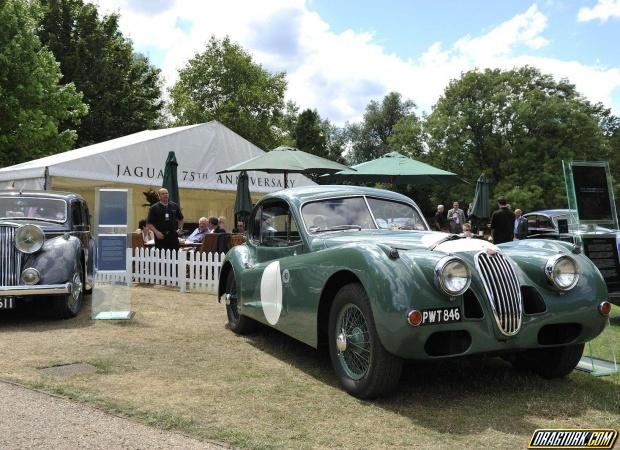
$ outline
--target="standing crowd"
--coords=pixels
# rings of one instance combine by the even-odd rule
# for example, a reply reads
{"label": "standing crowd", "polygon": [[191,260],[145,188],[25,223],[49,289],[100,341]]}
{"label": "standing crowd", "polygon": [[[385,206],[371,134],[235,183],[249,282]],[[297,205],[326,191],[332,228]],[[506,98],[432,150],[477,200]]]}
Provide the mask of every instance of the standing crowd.
{"label": "standing crowd", "polygon": [[[492,213],[490,224],[491,233],[489,240],[496,244],[523,239],[528,235],[528,223],[526,218],[522,217],[522,209],[512,210],[505,197],[502,196],[497,199],[498,209]],[[470,204],[466,212],[460,208],[459,202],[455,201],[452,208],[445,214],[445,209],[444,205],[438,205],[434,218],[434,226],[437,231],[447,232],[455,234],[460,234],[466,237],[473,237],[472,228],[470,222],[472,218],[472,205]]]}

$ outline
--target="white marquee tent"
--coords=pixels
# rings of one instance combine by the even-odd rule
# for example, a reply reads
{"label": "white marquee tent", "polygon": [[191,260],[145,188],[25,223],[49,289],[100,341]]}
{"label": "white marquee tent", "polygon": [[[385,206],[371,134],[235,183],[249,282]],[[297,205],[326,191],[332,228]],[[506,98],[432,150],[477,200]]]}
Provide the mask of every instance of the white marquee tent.
{"label": "white marquee tent", "polygon": [[[174,151],[178,162],[178,177],[181,202],[185,216],[195,222],[199,216],[221,215],[231,219],[238,173],[217,175],[216,172],[264,153],[261,149],[218,122],[212,121],[207,123],[174,128],[144,131],[97,144],[0,169],[0,188],[69,190],[81,194],[94,207],[95,187],[132,188],[134,205],[140,205],[146,202],[142,192],[150,187],[156,190],[162,183],[164,166],[169,151]],[[283,189],[283,175],[258,172],[249,172],[250,190],[257,198],[262,194]],[[288,178],[293,187],[314,184],[311,180],[301,175],[293,175]],[[146,215],[146,208],[134,207],[136,220]]]}

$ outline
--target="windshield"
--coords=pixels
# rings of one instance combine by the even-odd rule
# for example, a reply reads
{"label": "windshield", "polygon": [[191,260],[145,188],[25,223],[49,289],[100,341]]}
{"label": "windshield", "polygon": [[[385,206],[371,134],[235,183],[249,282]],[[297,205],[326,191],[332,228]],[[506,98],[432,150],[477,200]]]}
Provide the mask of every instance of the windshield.
{"label": "windshield", "polygon": [[417,210],[410,205],[403,203],[377,198],[368,198],[368,202],[376,221],[377,226],[382,229],[410,229],[423,231],[427,230],[427,226]]}
{"label": "windshield", "polygon": [[[427,230],[424,221],[416,210],[410,205],[385,199],[373,198],[368,198],[368,204],[363,197],[348,197],[323,200],[306,204],[301,211],[307,230],[312,233],[349,229],[406,229]],[[372,219],[374,214],[376,222]]]}
{"label": "windshield", "polygon": [[50,220],[61,222],[65,222],[66,218],[66,201],[57,199],[30,197],[0,197],[0,218],[5,219],[27,219]]}

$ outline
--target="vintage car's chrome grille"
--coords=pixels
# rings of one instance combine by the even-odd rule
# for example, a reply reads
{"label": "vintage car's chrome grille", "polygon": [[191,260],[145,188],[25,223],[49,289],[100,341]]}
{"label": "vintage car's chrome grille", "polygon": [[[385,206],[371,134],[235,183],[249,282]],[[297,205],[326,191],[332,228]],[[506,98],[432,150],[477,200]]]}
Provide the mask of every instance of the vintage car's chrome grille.
{"label": "vintage car's chrome grille", "polygon": [[517,333],[521,326],[523,307],[520,289],[516,274],[511,265],[501,253],[488,254],[483,252],[477,254],[476,259],[478,270],[482,278],[483,284],[491,304],[496,322],[501,332],[505,335],[513,335]]}
{"label": "vintage car's chrome grille", "polygon": [[19,284],[19,280],[21,264],[21,253],[15,247],[14,242],[15,228],[11,226],[0,226],[0,286],[15,286]]}

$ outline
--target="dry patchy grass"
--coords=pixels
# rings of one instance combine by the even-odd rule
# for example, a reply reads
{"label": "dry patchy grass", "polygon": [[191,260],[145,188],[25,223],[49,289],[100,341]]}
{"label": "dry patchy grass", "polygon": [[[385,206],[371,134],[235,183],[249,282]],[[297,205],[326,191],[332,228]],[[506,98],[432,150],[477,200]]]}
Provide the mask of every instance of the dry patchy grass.
{"label": "dry patchy grass", "polygon": [[[180,430],[200,438],[219,440],[243,448],[382,448],[525,447],[534,429],[546,427],[620,427],[620,376],[597,378],[575,372],[565,380],[544,381],[533,375],[516,372],[498,358],[480,358],[407,366],[397,395],[370,403],[350,397],[338,388],[325,352],[317,351],[269,329],[264,329],[252,337],[240,337],[227,330],[225,308],[212,296],[198,293],[182,294],[165,288],[133,287],[134,320],[127,322],[90,321],[89,305],[77,319],[61,321],[30,315],[0,314],[0,377],[66,395],[162,427]],[[89,362],[97,367],[96,373],[63,378],[39,374],[38,368],[74,362]],[[615,345],[618,347],[620,323],[615,322]]]}

